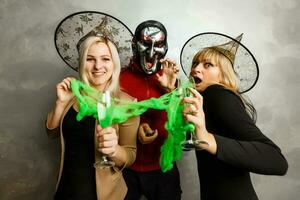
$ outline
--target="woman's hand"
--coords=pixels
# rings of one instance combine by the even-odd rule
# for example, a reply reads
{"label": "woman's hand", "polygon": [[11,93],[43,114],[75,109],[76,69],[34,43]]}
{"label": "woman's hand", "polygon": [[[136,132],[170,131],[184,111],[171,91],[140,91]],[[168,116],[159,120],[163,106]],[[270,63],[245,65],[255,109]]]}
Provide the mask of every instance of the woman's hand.
{"label": "woman's hand", "polygon": [[106,155],[113,157],[116,155],[118,143],[118,137],[115,129],[111,127],[103,128],[99,125],[97,125],[96,130],[98,147],[98,151]]}
{"label": "woman's hand", "polygon": [[199,144],[199,147],[205,149],[211,153],[214,154],[216,153],[216,142],[214,137],[213,134],[209,133],[206,128],[205,117],[205,115],[203,109],[203,99],[201,95],[194,89],[193,88],[189,88],[190,91],[193,95],[193,97],[185,97],[182,102],[186,105],[183,110],[183,114],[186,121],[194,124],[195,126],[195,135],[198,140],[207,142],[208,146],[205,145],[201,146],[203,144]]}
{"label": "woman's hand", "polygon": [[193,88],[189,88],[189,89],[193,96],[191,97],[184,97],[182,103],[186,104],[183,110],[183,114],[186,121],[194,124],[196,129],[196,135],[198,139],[201,139],[203,134],[204,134],[207,132],[205,124],[205,115],[203,109],[203,99],[201,95],[194,89]]}
{"label": "woman's hand", "polygon": [[162,69],[160,72],[156,73],[156,77],[159,82],[161,85],[161,86],[165,88],[167,92],[169,92],[176,88],[176,81],[179,70],[175,61],[170,59],[161,59],[160,61],[162,65]]}
{"label": "woman's hand", "polygon": [[72,77],[68,77],[64,79],[61,82],[56,85],[57,99],[58,97],[57,102],[60,103],[64,104],[69,102],[74,96],[71,90],[71,81],[76,79]]}

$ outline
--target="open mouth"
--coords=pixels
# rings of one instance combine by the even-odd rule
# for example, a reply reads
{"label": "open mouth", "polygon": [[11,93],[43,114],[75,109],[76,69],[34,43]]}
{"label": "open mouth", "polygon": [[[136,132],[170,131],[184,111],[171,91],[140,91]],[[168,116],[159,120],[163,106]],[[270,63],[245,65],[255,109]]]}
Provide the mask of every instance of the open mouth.
{"label": "open mouth", "polygon": [[146,69],[148,69],[148,70],[153,68],[153,65],[154,67],[157,63],[157,59],[156,58],[150,59],[146,59],[146,57],[144,57],[144,64]]}
{"label": "open mouth", "polygon": [[195,84],[198,84],[202,82],[202,80],[198,77],[193,77]]}
{"label": "open mouth", "polygon": [[152,63],[146,62],[145,66],[146,66],[147,69],[151,69],[152,68],[154,64]]}

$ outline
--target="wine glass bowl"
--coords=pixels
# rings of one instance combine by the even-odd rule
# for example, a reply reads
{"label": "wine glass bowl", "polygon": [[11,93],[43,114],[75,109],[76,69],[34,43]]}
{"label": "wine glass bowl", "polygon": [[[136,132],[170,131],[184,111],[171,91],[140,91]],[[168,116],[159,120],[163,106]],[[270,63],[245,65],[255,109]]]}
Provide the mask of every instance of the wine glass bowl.
{"label": "wine glass bowl", "polygon": [[[182,148],[184,151],[197,150],[201,150],[206,146],[208,146],[208,143],[204,141],[200,140],[196,138],[194,129],[195,129],[194,125],[191,123],[189,123],[189,130],[186,131],[186,140],[181,143]],[[190,92],[189,88],[179,88],[179,94],[183,97],[181,98],[187,97],[191,97],[194,95]],[[189,84],[193,89],[195,85],[194,79],[195,78],[191,77],[189,79]],[[200,146],[201,143],[201,148]]]}
{"label": "wine glass bowl", "polygon": [[[111,105],[111,97],[109,91],[105,91],[101,96],[98,101],[97,104],[98,120],[100,125],[103,126],[103,125],[106,126],[110,125],[111,121],[111,120],[110,116],[106,115],[108,114],[107,111]],[[99,161],[95,162],[94,165],[95,168],[109,168],[115,166],[115,164],[113,161],[109,160],[107,155],[103,154],[102,155]]]}

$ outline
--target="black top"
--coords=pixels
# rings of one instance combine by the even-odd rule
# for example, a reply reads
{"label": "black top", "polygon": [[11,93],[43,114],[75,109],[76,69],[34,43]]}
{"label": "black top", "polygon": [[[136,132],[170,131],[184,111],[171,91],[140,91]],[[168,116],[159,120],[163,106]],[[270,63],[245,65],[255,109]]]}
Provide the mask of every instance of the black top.
{"label": "black top", "polygon": [[259,130],[246,112],[243,104],[240,98],[235,94],[219,85],[211,85],[202,93],[203,99],[203,108],[205,113],[206,125],[207,130],[215,136],[217,147],[217,152],[215,156],[205,151],[197,151],[196,154],[198,167],[198,171],[201,187],[201,200],[257,200],[258,198],[252,185],[249,172],[272,175],[285,175],[288,165],[279,148]]}
{"label": "black top", "polygon": [[95,161],[94,137],[95,123],[95,119],[92,117],[85,117],[79,123],[76,119],[77,113],[72,106],[67,113],[63,121],[62,128],[63,134],[65,141],[65,154],[64,165],[62,174],[58,189],[55,195],[55,199],[61,199],[65,200],[69,199],[76,200],[97,200],[96,192],[95,173],[95,169],[93,165]]}

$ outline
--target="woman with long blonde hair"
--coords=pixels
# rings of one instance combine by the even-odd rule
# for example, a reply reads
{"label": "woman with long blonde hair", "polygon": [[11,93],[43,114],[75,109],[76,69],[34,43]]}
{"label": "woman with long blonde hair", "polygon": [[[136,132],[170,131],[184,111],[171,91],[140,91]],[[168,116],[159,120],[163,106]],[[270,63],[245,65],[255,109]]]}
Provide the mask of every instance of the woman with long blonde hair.
{"label": "woman with long blonde hair", "polygon": [[[61,161],[55,196],[54,199],[122,199],[126,196],[127,188],[121,170],[134,162],[136,155],[136,135],[139,122],[139,117],[132,118],[121,124],[115,124],[106,128],[102,128],[93,117],[86,117],[79,122],[75,119],[79,109],[77,100],[74,96],[71,90],[71,81],[76,78],[68,77],[57,84],[56,88],[57,98],[54,108],[48,115],[46,123],[47,131],[50,137],[60,136],[61,140]],[[100,36],[88,36],[79,46],[79,79],[84,83],[94,88],[100,92],[109,91],[113,97],[117,97],[127,101],[133,101],[133,98],[119,89],[120,60],[117,48],[111,40]],[[115,166],[106,169],[94,167],[94,163],[100,160],[102,154],[107,155],[111,161],[115,162]]]}
{"label": "woman with long blonde hair", "polygon": [[278,146],[273,143],[269,138],[265,136],[255,124],[252,116],[255,111],[251,105],[252,114],[246,111],[250,104],[241,96],[239,88],[239,81],[236,74],[234,66],[235,58],[235,51],[231,51],[232,47],[228,48],[228,43],[226,46],[222,45],[202,48],[193,58],[190,74],[195,83],[195,88],[189,88],[193,96],[184,98],[183,102],[186,105],[183,111],[185,119],[195,125],[195,137],[202,142],[197,146],[202,151],[196,151],[198,167],[198,172],[201,185],[201,200],[218,200],[249,199],[254,200],[258,199],[252,184],[250,177],[250,172],[261,174],[276,175],[284,175],[287,171],[288,165]]}

